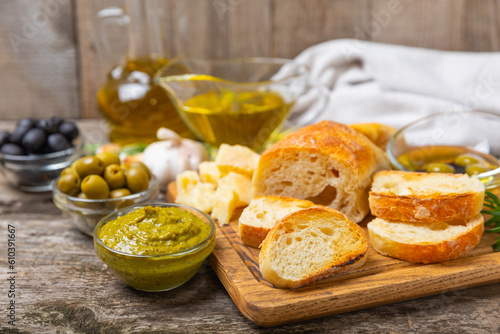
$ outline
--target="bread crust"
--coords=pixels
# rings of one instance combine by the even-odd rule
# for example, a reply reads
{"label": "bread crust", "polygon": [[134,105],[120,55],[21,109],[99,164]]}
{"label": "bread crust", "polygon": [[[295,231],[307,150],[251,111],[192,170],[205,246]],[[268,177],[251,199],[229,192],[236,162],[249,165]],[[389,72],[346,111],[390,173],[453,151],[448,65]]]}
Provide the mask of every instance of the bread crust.
{"label": "bread crust", "polygon": [[412,222],[417,223],[431,223],[437,221],[445,222],[462,221],[466,221],[472,218],[482,209],[484,193],[471,193],[442,195],[438,197],[435,195],[419,195],[419,197],[405,196],[400,196],[392,194],[385,194],[369,191],[369,201],[371,213],[376,216],[386,220]]}
{"label": "bread crust", "polygon": [[374,249],[380,254],[415,263],[422,263],[426,264],[442,262],[452,260],[466,253],[475,247],[479,242],[483,233],[484,228],[482,215],[478,214],[474,219],[476,220],[475,225],[464,233],[452,239],[433,243],[408,243],[395,240],[382,236],[374,231],[371,225],[372,222],[368,224],[368,229],[371,243]]}
{"label": "bread crust", "polygon": [[[261,155],[257,169],[254,175],[254,187],[261,182],[260,178],[269,163],[278,158],[283,150],[307,150],[311,152],[317,152],[331,157],[349,169],[361,179],[365,179],[371,176],[374,171],[384,168],[377,168],[380,163],[389,170],[389,164],[384,152],[380,149],[365,136],[346,125],[330,121],[322,121],[322,122],[304,127],[290,134],[267,149]],[[257,192],[253,195],[263,195]]]}
{"label": "bread crust", "polygon": [[[391,171],[382,171],[375,174],[372,189],[369,193],[369,202],[371,213],[376,216],[385,220],[419,223],[446,222],[464,222],[469,220],[481,211],[484,198],[484,188],[479,180],[475,179],[467,185],[468,189],[462,189],[447,193],[443,193],[433,189],[424,191],[420,189],[411,188],[411,182],[419,182],[432,179],[446,180],[450,183],[463,181],[464,175],[460,174],[438,174],[415,172]],[[392,188],[376,186],[378,180],[386,180],[390,182],[407,187],[408,195],[401,195],[395,194]]]}
{"label": "bread crust", "polygon": [[[314,206],[294,212],[281,219],[270,231],[261,246],[261,251],[259,255],[259,266],[264,278],[277,287],[281,288],[296,289],[335,275],[353,270],[363,265],[366,261],[367,257],[368,243],[365,233],[361,227],[348,219],[345,215],[338,211],[327,207]],[[352,238],[359,238],[362,242],[360,247],[356,251],[345,255],[343,261],[339,262],[333,260],[323,264],[318,270],[313,271],[309,271],[305,277],[301,279],[288,279],[280,276],[273,268],[269,256],[273,249],[274,237],[277,232],[284,229],[285,231],[291,225],[295,224],[296,219],[300,220],[309,219],[311,224],[315,224],[321,219],[342,221],[350,225],[354,232]]]}

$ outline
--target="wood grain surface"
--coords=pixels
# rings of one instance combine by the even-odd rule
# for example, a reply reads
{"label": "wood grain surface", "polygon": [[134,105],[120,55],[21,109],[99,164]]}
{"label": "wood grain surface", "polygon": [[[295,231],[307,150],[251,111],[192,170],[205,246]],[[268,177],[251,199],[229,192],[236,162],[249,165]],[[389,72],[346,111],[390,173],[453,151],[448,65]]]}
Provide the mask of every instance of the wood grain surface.
{"label": "wood grain surface", "polygon": [[[352,38],[446,50],[469,51],[500,51],[500,0],[418,0],[309,0],[162,0],[156,9],[161,21],[162,39],[166,56],[170,58],[181,55],[191,55],[205,57],[227,57],[256,56],[292,58],[311,45],[336,38]],[[68,117],[99,117],[96,105],[96,93],[108,70],[125,55],[127,40],[125,30],[108,22],[102,26],[95,18],[99,10],[112,6],[123,7],[125,0],[7,0],[0,3],[0,33],[4,38],[0,39],[0,68],[3,74],[0,78],[0,119],[13,119],[28,116],[49,116],[56,113]],[[112,57],[103,56],[98,50],[99,33],[104,30],[112,48]]]}

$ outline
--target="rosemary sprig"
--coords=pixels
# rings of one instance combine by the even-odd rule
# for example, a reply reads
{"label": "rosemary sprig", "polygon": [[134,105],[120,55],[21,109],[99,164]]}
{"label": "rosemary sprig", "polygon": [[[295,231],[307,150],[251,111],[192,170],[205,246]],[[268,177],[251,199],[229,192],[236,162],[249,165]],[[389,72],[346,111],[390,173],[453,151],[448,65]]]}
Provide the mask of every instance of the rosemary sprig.
{"label": "rosemary sprig", "polygon": [[[481,213],[491,215],[491,218],[487,220],[484,224],[486,226],[496,226],[486,230],[486,232],[495,233],[500,233],[500,201],[499,197],[494,194],[490,192],[486,191],[485,193],[486,195],[483,206],[491,210],[482,210]],[[497,241],[493,244],[493,248],[495,252],[500,251],[500,236]]]}

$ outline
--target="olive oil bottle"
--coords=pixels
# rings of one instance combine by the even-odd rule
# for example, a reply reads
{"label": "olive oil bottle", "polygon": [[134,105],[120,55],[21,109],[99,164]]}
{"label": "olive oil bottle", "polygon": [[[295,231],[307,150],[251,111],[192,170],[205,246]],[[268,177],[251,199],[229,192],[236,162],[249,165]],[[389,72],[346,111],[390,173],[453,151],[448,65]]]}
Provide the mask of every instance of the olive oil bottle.
{"label": "olive oil bottle", "polygon": [[[110,140],[121,145],[139,142],[147,144],[156,140],[156,132],[161,127],[169,128],[184,137],[195,138],[183,121],[172,104],[166,92],[154,82],[154,75],[161,68],[167,65],[168,61],[164,57],[159,19],[156,0],[147,1],[137,0],[126,0],[126,12],[109,15],[102,11],[98,15],[101,19],[100,25],[118,17],[126,24],[128,35],[128,49],[127,54],[118,66],[114,65],[108,74],[106,82],[99,90],[97,96],[98,108],[110,126]],[[110,50],[110,40],[104,34],[105,30],[101,26],[98,46],[108,58],[116,57]]]}
{"label": "olive oil bottle", "polygon": [[123,145],[137,142],[148,143],[156,140],[156,131],[161,127],[169,128],[184,137],[195,138],[180,117],[171,102],[166,92],[152,81],[156,71],[167,64],[167,60],[162,58],[155,59],[147,57],[127,60],[125,64],[116,67],[109,72],[106,83],[98,92],[97,98],[99,110],[112,127],[109,136],[111,141]]}

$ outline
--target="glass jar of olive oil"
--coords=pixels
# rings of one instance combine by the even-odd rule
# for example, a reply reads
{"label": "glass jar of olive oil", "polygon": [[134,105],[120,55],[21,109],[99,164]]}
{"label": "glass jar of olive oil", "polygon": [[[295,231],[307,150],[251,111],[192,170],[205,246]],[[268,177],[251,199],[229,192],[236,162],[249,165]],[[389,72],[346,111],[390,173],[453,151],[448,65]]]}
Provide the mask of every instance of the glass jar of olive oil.
{"label": "glass jar of olive oil", "polygon": [[[138,0],[127,0],[126,4],[127,14],[119,11],[105,12],[101,11],[99,16],[104,20],[113,17],[121,18],[121,22],[126,22],[128,33],[128,51],[125,59],[120,65],[113,67],[107,76],[106,82],[99,90],[97,96],[98,108],[111,127],[109,135],[111,141],[122,145],[139,142],[147,144],[156,140],[156,131],[161,127],[169,128],[184,137],[196,138],[180,117],[171,102],[167,93],[154,82],[153,78],[157,70],[165,66],[168,62],[163,56],[158,16],[155,12],[154,3]],[[101,43],[107,44],[107,39],[101,36]],[[105,44],[104,49],[109,49]],[[100,29],[101,34],[104,29]]]}

